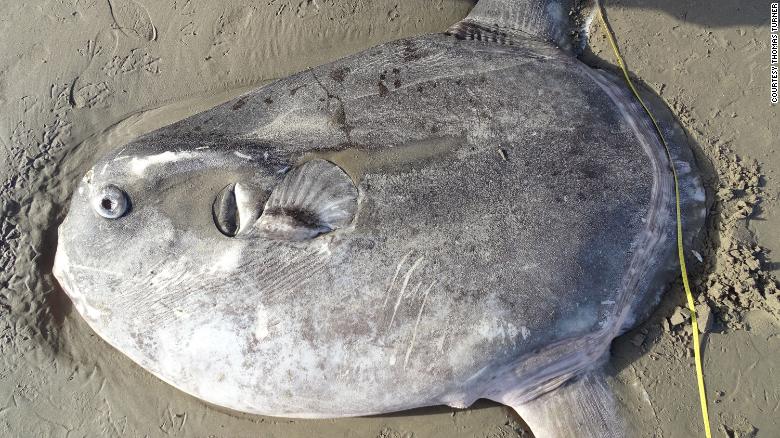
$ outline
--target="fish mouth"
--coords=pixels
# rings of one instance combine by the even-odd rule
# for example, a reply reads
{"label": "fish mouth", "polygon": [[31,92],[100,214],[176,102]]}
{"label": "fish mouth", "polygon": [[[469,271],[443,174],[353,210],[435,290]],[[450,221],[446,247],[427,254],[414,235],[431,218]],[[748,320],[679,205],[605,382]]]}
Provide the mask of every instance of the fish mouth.
{"label": "fish mouth", "polygon": [[270,194],[261,190],[254,190],[246,184],[238,183],[231,183],[222,189],[217,195],[212,205],[212,216],[218,230],[227,237],[234,237],[249,230],[262,213],[265,202]]}

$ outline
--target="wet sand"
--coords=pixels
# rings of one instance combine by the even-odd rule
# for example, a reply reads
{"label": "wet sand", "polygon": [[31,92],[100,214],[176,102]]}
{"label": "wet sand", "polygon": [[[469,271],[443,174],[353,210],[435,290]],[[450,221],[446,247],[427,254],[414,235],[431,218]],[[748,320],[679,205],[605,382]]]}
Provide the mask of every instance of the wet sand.
{"label": "wet sand", "polygon": [[[333,420],[292,420],[245,415],[213,407],[172,388],[140,369],[90,331],[51,276],[56,234],[71,189],[101,153],[118,142],[206,108],[270,81],[392,39],[444,30],[469,12],[471,1],[266,1],[253,6],[236,0],[217,3],[193,0],[84,2],[72,1],[40,3],[40,7],[9,4],[0,20],[0,152],[1,200],[0,254],[0,436],[34,436],[399,437],[525,437],[521,419],[505,407],[482,401],[468,411],[437,407],[376,417]],[[668,0],[609,2],[609,17],[629,65],[636,78],[666,102],[685,127],[702,163],[713,203],[708,230],[690,258],[701,309],[711,311],[710,332],[704,336],[705,368],[715,436],[777,437],[780,388],[776,383],[780,356],[780,307],[774,275],[780,272],[780,208],[780,172],[778,107],[769,107],[769,2],[732,0],[679,2]],[[688,329],[680,286],[675,284],[646,323],[617,340],[613,347],[611,382],[638,436],[684,437],[701,433]],[[599,29],[592,30],[592,49],[584,57],[589,63],[614,70],[613,58]]]}

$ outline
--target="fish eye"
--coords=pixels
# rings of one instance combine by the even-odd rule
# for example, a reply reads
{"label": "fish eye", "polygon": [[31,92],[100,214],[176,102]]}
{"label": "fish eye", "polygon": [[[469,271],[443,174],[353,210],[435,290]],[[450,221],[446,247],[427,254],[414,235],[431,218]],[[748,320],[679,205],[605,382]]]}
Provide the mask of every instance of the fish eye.
{"label": "fish eye", "polygon": [[93,199],[93,206],[98,214],[103,217],[109,219],[115,219],[120,217],[127,211],[129,204],[128,198],[125,192],[113,184],[109,184],[102,188]]}

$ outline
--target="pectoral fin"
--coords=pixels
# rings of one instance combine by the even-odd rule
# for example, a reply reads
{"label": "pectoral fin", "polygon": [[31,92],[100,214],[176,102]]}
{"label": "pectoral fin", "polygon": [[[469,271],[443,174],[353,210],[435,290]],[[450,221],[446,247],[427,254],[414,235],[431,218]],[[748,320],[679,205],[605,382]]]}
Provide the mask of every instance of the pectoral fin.
{"label": "pectoral fin", "polygon": [[315,159],[296,167],[286,174],[284,180],[274,188],[256,225],[256,229],[263,237],[279,240],[304,240],[348,226],[354,218],[357,208],[358,191],[352,180],[340,167],[326,160]]}

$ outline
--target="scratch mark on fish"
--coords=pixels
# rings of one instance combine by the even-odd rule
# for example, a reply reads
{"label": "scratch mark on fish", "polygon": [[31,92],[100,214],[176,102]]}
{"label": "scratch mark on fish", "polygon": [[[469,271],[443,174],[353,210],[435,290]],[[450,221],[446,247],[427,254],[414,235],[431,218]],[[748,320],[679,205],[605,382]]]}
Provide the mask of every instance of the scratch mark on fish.
{"label": "scratch mark on fish", "polygon": [[390,292],[394,285],[399,273],[402,266],[405,262],[407,258],[412,254],[412,250],[408,251],[401,259],[398,264],[396,268],[395,273],[388,287],[383,305],[383,309],[387,305],[389,298]]}
{"label": "scratch mark on fish", "polygon": [[422,255],[420,258],[418,258],[406,274],[404,280],[404,281],[398,296],[390,322],[388,325],[388,329],[392,326],[398,309],[405,293],[410,279],[412,275],[415,270],[424,259]]}
{"label": "scratch mark on fish", "polygon": [[434,281],[426,290],[423,295],[422,302],[419,309],[415,325],[413,331],[412,339],[406,353],[404,361],[404,369],[406,369],[412,351],[416,340],[416,336],[421,318],[427,299],[428,294],[435,283]]}

